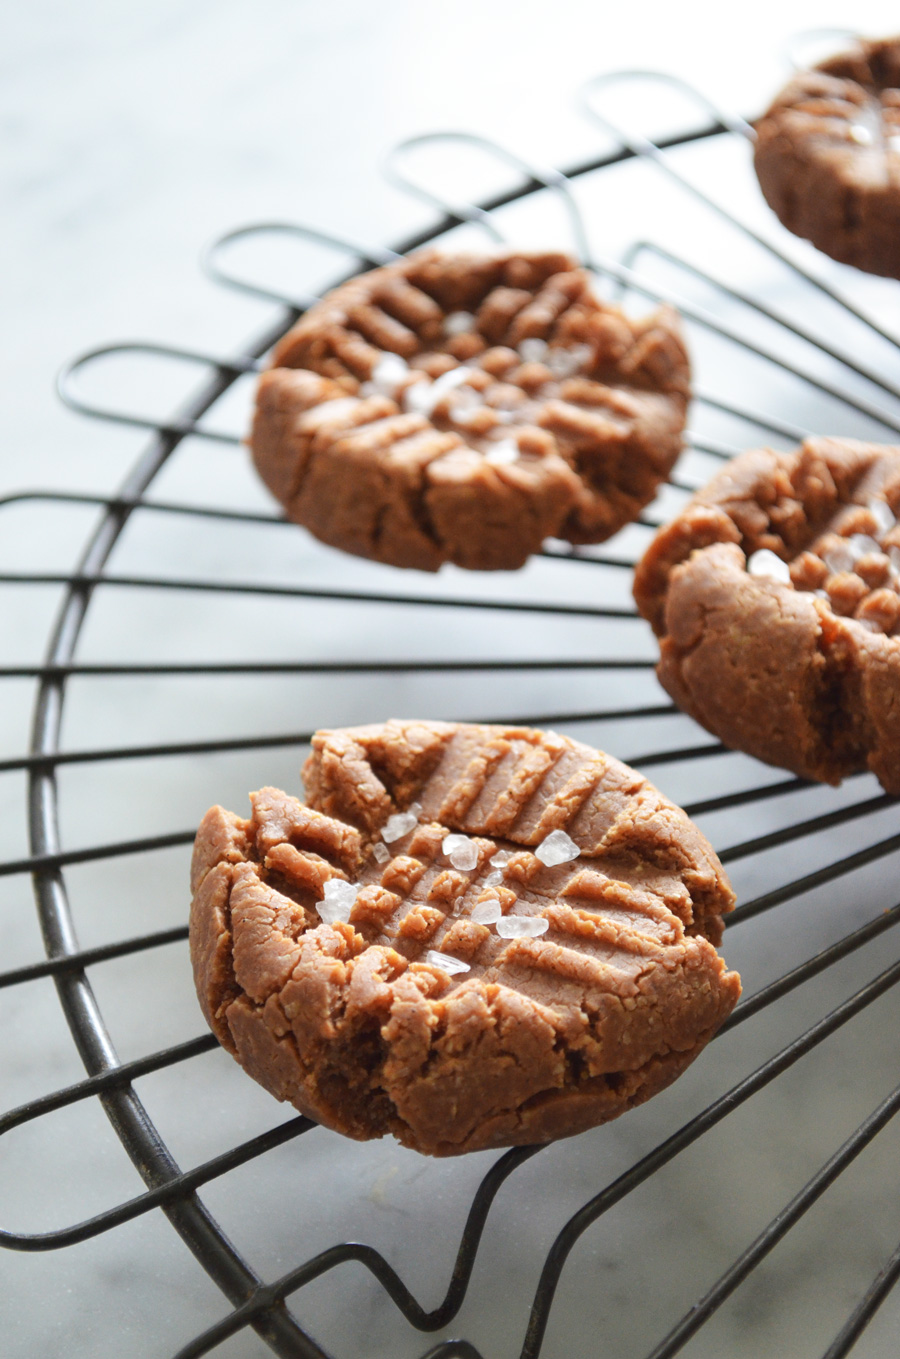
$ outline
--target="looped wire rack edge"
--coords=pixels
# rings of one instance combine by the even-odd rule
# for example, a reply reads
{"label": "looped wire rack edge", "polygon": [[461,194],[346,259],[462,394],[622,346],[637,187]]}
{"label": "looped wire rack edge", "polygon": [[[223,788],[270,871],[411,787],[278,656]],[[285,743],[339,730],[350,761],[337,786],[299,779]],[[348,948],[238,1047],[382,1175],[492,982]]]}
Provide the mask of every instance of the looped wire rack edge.
{"label": "looped wire rack edge", "polygon": [[[238,356],[201,356],[163,345],[111,346],[76,360],[60,383],[64,399],[86,413],[155,432],[114,496],[20,492],[1,501],[5,515],[61,510],[96,521],[73,569],[4,570],[8,589],[57,591],[62,599],[42,661],[3,667],[0,678],[37,685],[30,751],[1,765],[26,780],[30,853],[0,864],[0,876],[32,876],[46,955],[0,974],[0,987],[54,986],[86,1075],[0,1118],[0,1132],[13,1139],[98,1103],[142,1180],[113,1205],[65,1215],[60,1191],[46,1228],[0,1232],[0,1245],[40,1253],[93,1241],[161,1211],[233,1307],[177,1352],[246,1354],[251,1342],[282,1356],[423,1355],[421,1331],[446,1334],[426,1355],[465,1359],[594,1354],[600,1333],[615,1356],[759,1352],[776,1338],[785,1352],[838,1359],[865,1333],[875,1355],[893,1353],[879,1310],[900,1273],[895,1191],[880,1192],[885,1129],[900,1105],[894,1056],[878,1039],[896,1023],[896,856],[900,846],[895,806],[866,776],[823,790],[726,751],[675,710],[653,679],[654,649],[629,600],[630,568],[656,525],[737,448],[764,441],[784,447],[807,431],[893,440],[900,427],[900,391],[890,372],[898,343],[868,288],[771,229],[737,217],[694,177],[735,188],[753,217],[741,120],[725,118],[657,142],[606,123],[621,148],[563,172],[542,170],[498,149],[517,182],[476,204],[446,203],[443,219],[398,248],[532,226],[515,211],[559,199],[581,253],[609,294],[640,305],[672,300],[686,318],[699,381],[688,448],[672,484],[636,525],[596,550],[553,544],[517,577],[420,576],[340,558],[277,517],[234,448],[240,436],[203,421],[251,381],[260,359],[311,299],[228,273],[222,252],[254,236],[330,238],[286,222],[231,232],[206,259],[211,276],[282,305],[277,319]],[[171,808],[242,804],[247,788],[269,781],[296,787],[296,765],[312,729],[406,713],[563,726],[640,767],[700,821],[733,874],[740,896],[722,951],[745,978],[745,999],[719,1039],[674,1089],[619,1122],[565,1143],[432,1165],[390,1146],[357,1147],[274,1108],[198,1028],[185,964],[184,887],[172,887],[163,927],[156,926],[156,885],[181,883],[192,828],[170,829]],[[80,382],[88,361],[129,353],[203,365],[207,380],[169,419],[82,397]],[[633,230],[600,253],[595,228],[610,200],[625,209],[637,175],[652,178],[658,231]],[[101,836],[87,810],[110,782],[122,808]],[[855,1263],[832,1257],[821,1241],[853,1222]],[[135,1026],[132,1013],[162,986],[168,1009]],[[395,255],[329,241],[369,267]],[[230,1136],[205,1128],[221,1102]],[[846,1107],[828,1103],[829,1083],[846,1090]],[[342,1202],[329,1217],[329,1176]],[[322,1176],[322,1201],[303,1199]]]}

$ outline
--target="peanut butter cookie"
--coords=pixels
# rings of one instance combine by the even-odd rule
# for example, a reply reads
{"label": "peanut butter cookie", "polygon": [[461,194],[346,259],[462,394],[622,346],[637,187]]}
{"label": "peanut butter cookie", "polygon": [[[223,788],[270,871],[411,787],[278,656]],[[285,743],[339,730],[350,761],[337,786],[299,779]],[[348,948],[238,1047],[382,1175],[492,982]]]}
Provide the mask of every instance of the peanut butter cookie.
{"label": "peanut butter cookie", "polygon": [[637,322],[592,295],[588,274],[563,254],[445,256],[430,250],[353,279],[316,304],[281,340],[260,383],[250,445],[257,470],[290,516],[327,544],[392,565],[436,571],[445,561],[476,570],[518,568],[551,535],[582,543],[601,542],[637,516],[679,456],[689,390],[689,366],[674,312],[665,308]]}
{"label": "peanut butter cookie", "polygon": [[639,775],[608,756],[549,731],[394,720],[383,725],[318,733],[305,769],[306,804],[272,787],[253,794],[249,820],[213,807],[196,835],[192,877],[191,952],[200,1004],[219,1041],[271,1093],[327,1126],[359,1140],[391,1133],[407,1146],[435,1155],[552,1140],[612,1119],[667,1085],[691,1062],[734,1007],[741,985],[715,950],[734,894],[710,845],[682,812]]}
{"label": "peanut butter cookie", "polygon": [[889,793],[900,794],[900,530],[900,448],[815,437],[790,454],[763,450],[744,453],[720,472],[654,540],[636,571],[634,593],[638,607],[660,637],[659,679],[678,704],[728,745],[808,778],[834,783],[851,773],[870,768]]}

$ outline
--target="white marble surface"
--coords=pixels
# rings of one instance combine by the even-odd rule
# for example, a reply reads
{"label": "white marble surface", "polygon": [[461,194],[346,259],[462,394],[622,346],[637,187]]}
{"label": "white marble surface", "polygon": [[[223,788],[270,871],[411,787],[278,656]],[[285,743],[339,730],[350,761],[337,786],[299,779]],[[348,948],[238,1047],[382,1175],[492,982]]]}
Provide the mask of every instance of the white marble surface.
{"label": "white marble surface", "polygon": [[[887,32],[897,21],[890,4],[764,3],[742,11],[704,4],[615,7],[586,0],[504,3],[213,2],[5,6],[0,90],[3,270],[1,492],[46,487],[110,493],[145,442],[137,433],[74,418],[51,395],[55,370],[76,351],[117,338],[153,338],[227,354],[272,318],[272,307],[215,287],[197,270],[197,254],[212,236],[249,220],[299,219],[374,245],[397,239],[430,221],[431,212],[383,183],[378,162],[398,137],[443,126],[483,131],[543,162],[576,162],[606,144],[573,104],[578,85],[598,71],[649,66],[681,74],[736,110],[753,112],[784,77],[783,38],[813,23]],[[897,1000],[889,995],[591,1230],[573,1251],[551,1319],[543,1359],[642,1357],[896,1081]],[[492,1157],[432,1164],[390,1145],[348,1147],[317,1131],[205,1191],[204,1199],[267,1279],[339,1239],[376,1243],[427,1306],[439,1300],[471,1193]],[[445,1334],[468,1335],[488,1359],[518,1355],[528,1303],[548,1244],[569,1215],[621,1170],[898,954],[890,934],[767,1015],[722,1040],[672,1091],[618,1124],[551,1149],[518,1173],[497,1198],[465,1308]],[[43,1254],[0,1254],[0,1350],[14,1359],[167,1356],[226,1311],[224,1300],[158,1213],[79,1246]],[[70,747],[298,729],[442,703],[443,712],[583,710],[597,704],[592,680],[575,675],[565,689],[523,672],[501,689],[467,677],[446,693],[414,680],[234,683],[207,692],[197,681],[72,683],[64,735]],[[693,1356],[820,1355],[900,1233],[896,1131],[890,1128],[685,1351]],[[95,606],[79,652],[86,659],[247,655],[249,637],[267,656],[392,654],[411,641],[403,613],[346,620],[311,608],[300,624],[283,605],[235,601],[226,620],[202,598],[136,595]],[[65,845],[188,828],[212,800],[240,808],[247,788],[268,780],[296,787],[296,750],[268,754],[71,768],[60,775]],[[0,1228],[36,1232],[75,1222],[141,1189],[98,1107],[84,1105],[10,1134],[0,1151]],[[203,531],[160,519],[131,531],[114,558],[115,569],[291,579],[460,590],[460,577],[412,583],[378,567],[369,574],[295,535]],[[189,1167],[284,1116],[223,1054],[214,1053],[140,1083],[152,1115],[182,1165]],[[737,931],[728,955],[752,991],[895,900],[890,860],[851,884],[820,893]],[[74,869],[67,876],[82,945],[179,924],[185,913],[184,850]],[[123,1060],[201,1032],[181,946],[94,969],[91,977]],[[410,1330],[360,1268],[345,1267],[298,1294],[296,1312],[338,1359],[416,1359],[433,1341]],[[0,991],[3,1109],[82,1076],[49,982]],[[68,570],[93,524],[92,510],[4,508],[0,569]],[[237,451],[197,443],[160,478],[159,497],[268,505]],[[55,589],[0,589],[4,664],[40,659],[59,598]],[[744,899],[859,843],[858,827],[734,869]],[[27,880],[0,878],[4,968],[42,956]],[[426,623],[414,638],[419,654],[446,655],[452,640],[473,655],[522,644],[513,626],[447,622]],[[524,649],[589,655],[611,639],[593,624],[546,622]],[[0,719],[4,755],[27,749],[33,683],[5,681]],[[0,775],[0,855],[26,854],[23,777]],[[182,381],[123,368],[105,392],[161,410]],[[591,593],[544,564],[517,581],[465,582],[473,592]],[[858,1345],[860,1359],[893,1359],[900,1347],[900,1309],[891,1301]],[[781,807],[708,825],[720,844],[777,827]],[[655,747],[647,728],[575,732],[629,754]],[[696,798],[705,773],[658,770],[657,781],[675,797]],[[860,795],[860,784],[805,795],[809,816]],[[216,1351],[236,1358],[268,1352],[247,1334]],[[589,203],[604,244],[617,235],[601,197]],[[889,314],[898,294],[862,284],[860,295]],[[647,189],[625,175],[632,231]],[[691,745],[698,737],[687,721],[660,739]],[[755,281],[781,302],[794,299],[763,271]],[[238,429],[244,409],[237,397],[220,419]],[[723,244],[713,262],[721,272],[739,266]],[[709,778],[742,777],[738,756]],[[885,813],[864,834],[889,834]]]}

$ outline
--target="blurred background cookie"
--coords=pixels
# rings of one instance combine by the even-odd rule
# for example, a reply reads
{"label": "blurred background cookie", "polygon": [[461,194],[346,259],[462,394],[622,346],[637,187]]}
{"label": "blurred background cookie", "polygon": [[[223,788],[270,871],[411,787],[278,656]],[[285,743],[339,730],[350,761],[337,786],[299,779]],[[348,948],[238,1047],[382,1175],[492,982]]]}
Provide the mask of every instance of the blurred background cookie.
{"label": "blurred background cookie", "polygon": [[853,47],[792,78],[756,125],[755,168],[764,196],[783,224],[835,259],[878,275],[900,278],[900,37],[873,41],[861,40]]}

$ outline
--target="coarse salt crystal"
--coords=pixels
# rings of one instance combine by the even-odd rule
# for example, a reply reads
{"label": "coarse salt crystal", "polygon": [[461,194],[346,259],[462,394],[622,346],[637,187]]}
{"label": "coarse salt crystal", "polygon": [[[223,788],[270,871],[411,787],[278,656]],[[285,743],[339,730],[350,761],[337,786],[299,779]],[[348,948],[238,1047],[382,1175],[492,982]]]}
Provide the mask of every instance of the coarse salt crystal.
{"label": "coarse salt crystal", "polygon": [[540,363],[544,361],[548,352],[548,346],[546,341],[536,337],[523,339],[518,347],[518,351],[523,360],[528,363]]}
{"label": "coarse salt crystal", "polygon": [[489,860],[490,864],[496,868],[503,868],[508,864],[512,856],[512,852],[507,850],[498,850]]}
{"label": "coarse salt crystal", "polygon": [[[324,417],[328,416],[328,421],[342,418],[355,410],[357,403],[357,397],[340,397],[318,404],[315,408],[316,422],[325,423]],[[368,384],[364,384],[360,389],[360,395],[367,394],[362,389]]]}
{"label": "coarse salt crystal", "polygon": [[477,866],[479,856],[477,847],[474,842],[464,835],[454,834],[449,834],[444,839],[442,843],[443,852],[449,859],[452,866],[463,871],[469,871]]}
{"label": "coarse salt crystal", "polygon": [[465,365],[460,365],[440,375],[432,384],[431,390],[435,403],[448,393],[468,382],[473,374],[473,370]]}
{"label": "coarse salt crystal", "polygon": [[450,974],[462,973],[470,971],[470,965],[454,957],[435,950],[427,950],[424,956],[424,962],[431,966],[436,967]]}
{"label": "coarse salt crystal", "polygon": [[887,554],[894,572],[900,574],[900,547],[893,545],[887,549]]}
{"label": "coarse salt crystal", "polygon": [[548,866],[554,866],[573,861],[579,857],[581,851],[578,846],[566,832],[558,829],[550,833],[537,847],[534,852],[537,858],[544,864]]}
{"label": "coarse salt crystal", "polygon": [[519,447],[514,439],[503,439],[492,445],[485,454],[485,462],[495,466],[507,465],[515,462],[519,459],[520,453]]}
{"label": "coarse salt crystal", "polygon": [[841,543],[825,554],[823,561],[830,572],[839,574],[851,570],[855,561],[854,554],[845,543]]}
{"label": "coarse salt crystal", "polygon": [[444,334],[450,337],[471,332],[475,326],[475,315],[465,311],[457,311],[448,314],[444,319],[443,328]]}
{"label": "coarse salt crystal", "polygon": [[387,352],[382,354],[374,366],[370,378],[375,387],[387,395],[392,396],[400,384],[406,380],[409,375],[409,368],[406,362],[400,355],[391,352]]}
{"label": "coarse salt crystal", "polygon": [[422,814],[422,804],[416,801],[416,802],[411,803],[407,810],[408,814],[414,815],[418,820]]}
{"label": "coarse salt crystal", "polygon": [[391,815],[383,827],[381,833],[384,841],[391,843],[405,836],[417,826],[418,822],[417,816],[411,811]]}
{"label": "coarse salt crystal", "polygon": [[847,541],[850,550],[856,559],[871,553],[881,553],[881,547],[875,538],[866,534],[853,534]]}
{"label": "coarse salt crystal", "polygon": [[329,879],[324,885],[324,899],[316,905],[321,920],[327,924],[333,925],[339,921],[348,922],[359,888],[341,879]]}
{"label": "coarse salt crystal", "polygon": [[890,531],[896,525],[896,518],[885,500],[874,497],[868,503],[867,507],[875,520],[878,532],[883,535]]}
{"label": "coarse salt crystal", "polygon": [[549,922],[546,918],[540,917],[506,916],[496,922],[496,928],[498,935],[505,938],[534,937],[544,934],[549,928]]}
{"label": "coarse salt crystal", "polygon": [[452,418],[455,424],[464,428],[472,427],[480,423],[481,417],[481,406],[472,409],[466,408],[459,411],[455,410],[452,413]]}
{"label": "coarse salt crystal", "polygon": [[500,903],[496,897],[476,904],[470,914],[470,918],[473,922],[488,925],[494,924],[502,918],[502,911]]}
{"label": "coarse salt crystal", "polygon": [[487,875],[482,884],[484,888],[492,888],[501,885],[503,880],[503,875],[502,870],[498,869]]}
{"label": "coarse salt crystal", "polygon": [[592,356],[592,351],[588,345],[577,345],[572,347],[562,348],[550,348],[546,360],[547,365],[554,375],[563,378],[574,376]]}
{"label": "coarse salt crystal", "polygon": [[373,856],[377,862],[383,864],[389,861],[392,856],[384,843],[378,841],[373,848]]}
{"label": "coarse salt crystal", "polygon": [[470,871],[476,867],[478,862],[478,853],[477,848],[474,844],[470,843],[454,850],[448,857],[452,867],[462,871]]}
{"label": "coarse salt crystal", "polygon": [[403,395],[403,406],[406,413],[418,414],[426,417],[430,415],[438,398],[434,395],[434,385],[425,375],[424,380],[417,381],[405,388]]}
{"label": "coarse salt crystal", "polygon": [[849,134],[853,141],[860,145],[870,145],[873,139],[871,129],[860,123],[850,125]]}
{"label": "coarse salt crystal", "polygon": [[752,554],[747,561],[747,570],[750,575],[757,578],[770,578],[780,582],[790,583],[790,572],[788,564],[769,549],[760,549]]}

